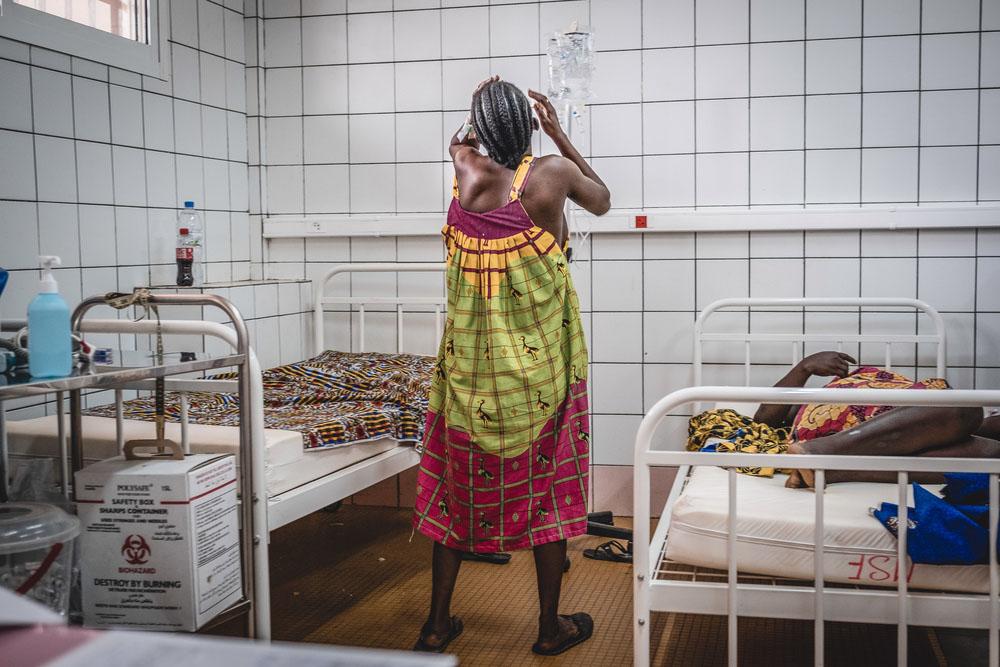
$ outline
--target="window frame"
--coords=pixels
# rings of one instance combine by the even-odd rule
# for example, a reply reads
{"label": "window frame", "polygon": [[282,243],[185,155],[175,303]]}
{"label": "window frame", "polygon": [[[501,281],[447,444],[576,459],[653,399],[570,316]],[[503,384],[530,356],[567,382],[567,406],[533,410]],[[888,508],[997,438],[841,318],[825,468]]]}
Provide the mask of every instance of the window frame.
{"label": "window frame", "polygon": [[9,0],[0,0],[0,36],[21,42],[148,76],[166,79],[169,73],[169,54],[167,40],[169,25],[169,0],[147,0],[148,32],[149,43],[133,41],[90,26],[59,17]]}

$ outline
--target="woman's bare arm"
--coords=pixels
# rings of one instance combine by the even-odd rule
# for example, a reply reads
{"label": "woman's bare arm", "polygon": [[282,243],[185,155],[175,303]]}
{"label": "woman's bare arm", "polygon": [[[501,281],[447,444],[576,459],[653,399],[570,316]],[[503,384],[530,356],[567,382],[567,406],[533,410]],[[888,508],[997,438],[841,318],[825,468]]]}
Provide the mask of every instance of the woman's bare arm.
{"label": "woman's bare arm", "polygon": [[[856,364],[855,360],[847,354],[831,351],[818,353],[805,357],[773,386],[778,387],[804,387],[807,382],[812,375],[844,377],[849,373],[849,364]],[[762,404],[755,414],[754,421],[767,424],[773,427],[782,427],[790,424],[799,406],[791,406],[784,404]]]}
{"label": "woman's bare arm", "polygon": [[610,209],[610,192],[602,180],[573,145],[559,124],[556,110],[546,96],[529,89],[528,94],[535,102],[533,106],[538,117],[541,128],[552,140],[566,161],[562,169],[568,181],[568,196],[576,203],[595,215],[602,215]]}

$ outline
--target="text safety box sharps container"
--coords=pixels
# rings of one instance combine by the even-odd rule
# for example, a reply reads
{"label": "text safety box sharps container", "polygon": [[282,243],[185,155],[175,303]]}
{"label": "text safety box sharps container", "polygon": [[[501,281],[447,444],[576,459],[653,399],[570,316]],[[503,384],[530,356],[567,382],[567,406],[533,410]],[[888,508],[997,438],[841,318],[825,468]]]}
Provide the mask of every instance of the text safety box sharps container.
{"label": "text safety box sharps container", "polygon": [[42,503],[18,502],[0,504],[0,585],[39,602],[65,617],[69,610],[74,541],[80,530],[80,521],[56,506]]}
{"label": "text safety box sharps container", "polygon": [[82,525],[80,562],[84,624],[90,627],[123,627],[148,630],[195,631],[243,597],[238,520],[236,461],[232,455],[198,454],[176,459],[150,458],[131,460],[119,457],[98,462],[76,473],[78,513]]}

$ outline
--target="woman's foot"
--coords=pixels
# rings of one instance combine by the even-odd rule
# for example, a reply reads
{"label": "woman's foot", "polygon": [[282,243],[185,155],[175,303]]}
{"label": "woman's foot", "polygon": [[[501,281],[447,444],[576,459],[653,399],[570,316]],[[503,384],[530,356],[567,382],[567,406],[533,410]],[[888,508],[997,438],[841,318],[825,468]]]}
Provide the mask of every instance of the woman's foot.
{"label": "woman's foot", "polygon": [[459,636],[463,630],[463,624],[460,618],[456,616],[452,616],[447,623],[439,624],[429,621],[424,624],[417,642],[414,646],[413,651],[438,653],[443,652],[450,642]]}
{"label": "woman's foot", "polygon": [[534,653],[542,655],[557,655],[590,638],[593,632],[593,619],[587,614],[582,612],[571,615],[558,615],[557,620],[558,624],[555,633],[550,636],[544,636],[540,631],[538,639],[531,649]]}

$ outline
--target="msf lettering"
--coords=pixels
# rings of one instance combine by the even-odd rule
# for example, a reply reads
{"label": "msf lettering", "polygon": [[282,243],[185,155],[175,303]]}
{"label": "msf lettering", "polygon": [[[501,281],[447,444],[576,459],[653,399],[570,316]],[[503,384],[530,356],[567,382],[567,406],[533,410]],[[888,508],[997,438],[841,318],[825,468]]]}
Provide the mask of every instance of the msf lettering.
{"label": "msf lettering", "polygon": [[[856,560],[848,563],[854,569],[854,573],[848,577],[850,580],[875,582],[898,581],[898,560],[895,556],[883,555],[860,554]],[[910,582],[913,574],[914,564],[910,563],[906,580]]]}

